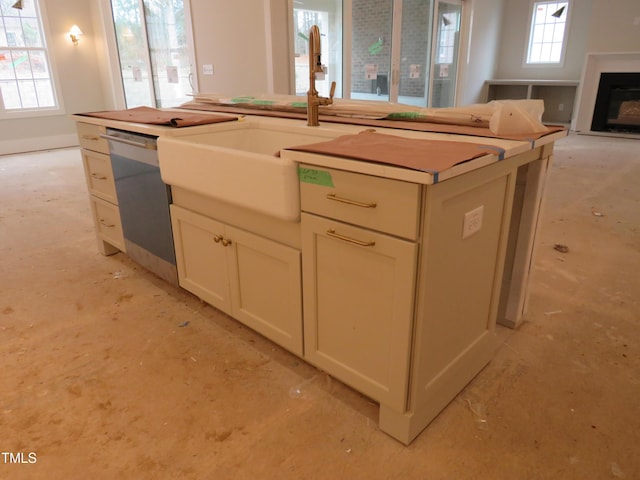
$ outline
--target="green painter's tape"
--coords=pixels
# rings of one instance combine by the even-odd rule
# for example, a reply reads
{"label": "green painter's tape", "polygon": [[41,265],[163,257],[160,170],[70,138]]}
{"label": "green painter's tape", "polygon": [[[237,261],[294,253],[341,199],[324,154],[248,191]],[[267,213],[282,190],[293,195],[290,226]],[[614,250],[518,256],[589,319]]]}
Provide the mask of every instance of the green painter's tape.
{"label": "green painter's tape", "polygon": [[417,112],[397,112],[389,114],[388,114],[386,118],[389,119],[395,120],[410,119],[419,119],[423,118],[423,115]]}
{"label": "green painter's tape", "polygon": [[313,184],[330,187],[334,187],[334,186],[330,172],[325,171],[321,170],[299,167],[298,170],[298,175],[301,182]]}

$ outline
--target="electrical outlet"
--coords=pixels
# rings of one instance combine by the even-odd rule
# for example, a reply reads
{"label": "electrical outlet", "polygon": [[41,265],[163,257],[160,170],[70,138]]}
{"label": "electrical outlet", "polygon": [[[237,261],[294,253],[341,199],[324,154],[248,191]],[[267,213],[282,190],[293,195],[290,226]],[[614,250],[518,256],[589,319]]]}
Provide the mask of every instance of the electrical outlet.
{"label": "electrical outlet", "polygon": [[484,206],[482,205],[474,209],[465,213],[463,223],[462,235],[462,239],[465,239],[472,235],[476,233],[480,230],[482,226],[483,214]]}
{"label": "electrical outlet", "polygon": [[564,111],[564,104],[560,103],[559,105],[558,103],[558,111]]}
{"label": "electrical outlet", "polygon": [[214,73],[214,69],[213,64],[204,64],[202,65],[203,69],[203,74],[206,75],[213,75]]}

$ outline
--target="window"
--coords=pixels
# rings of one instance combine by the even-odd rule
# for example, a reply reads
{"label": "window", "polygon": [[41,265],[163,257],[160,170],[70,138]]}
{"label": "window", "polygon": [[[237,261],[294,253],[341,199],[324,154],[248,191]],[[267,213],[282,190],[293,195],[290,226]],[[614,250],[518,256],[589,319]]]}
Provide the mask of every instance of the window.
{"label": "window", "polygon": [[562,63],[564,56],[565,38],[566,40],[569,1],[534,1],[533,6],[531,24],[526,61],[527,64],[541,64],[558,65]]}
{"label": "window", "polygon": [[16,0],[0,0],[0,114],[35,111],[41,114],[43,110],[52,110],[57,113],[59,107],[44,34],[39,7],[37,0],[23,0],[22,9],[14,8]]}

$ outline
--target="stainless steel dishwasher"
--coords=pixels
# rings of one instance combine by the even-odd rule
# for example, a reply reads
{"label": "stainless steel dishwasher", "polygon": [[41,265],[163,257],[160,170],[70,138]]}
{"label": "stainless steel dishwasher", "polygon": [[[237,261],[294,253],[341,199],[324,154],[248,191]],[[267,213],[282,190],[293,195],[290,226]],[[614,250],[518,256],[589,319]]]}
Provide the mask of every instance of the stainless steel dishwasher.
{"label": "stainless steel dishwasher", "polygon": [[108,141],[125,243],[126,253],[129,257],[161,278],[175,285],[178,283],[174,245],[169,210],[171,199],[171,189],[161,179],[157,150],[157,137],[108,128],[104,136]]}

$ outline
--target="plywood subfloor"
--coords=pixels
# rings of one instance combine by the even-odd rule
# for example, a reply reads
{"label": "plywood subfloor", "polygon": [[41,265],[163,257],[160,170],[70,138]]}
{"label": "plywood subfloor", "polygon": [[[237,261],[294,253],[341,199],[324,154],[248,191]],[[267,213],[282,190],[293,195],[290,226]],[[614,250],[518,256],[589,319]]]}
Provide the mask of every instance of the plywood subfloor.
{"label": "plywood subfloor", "polygon": [[[279,348],[185,292],[164,284],[120,254],[108,258],[97,254],[79,152],[75,149],[0,157],[0,451],[0,479],[430,479],[640,479],[640,428],[640,187],[640,141],[573,135],[557,143],[526,321],[516,332],[499,326],[503,344],[495,358],[408,448],[377,429],[377,405]],[[35,463],[9,463],[20,452]],[[568,246],[566,254],[554,249],[555,243]]]}

